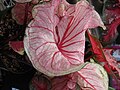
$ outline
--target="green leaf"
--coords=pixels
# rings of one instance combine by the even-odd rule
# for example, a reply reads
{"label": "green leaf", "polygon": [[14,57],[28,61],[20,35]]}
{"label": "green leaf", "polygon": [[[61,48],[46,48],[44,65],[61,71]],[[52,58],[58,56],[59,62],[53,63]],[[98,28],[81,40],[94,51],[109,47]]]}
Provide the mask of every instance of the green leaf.
{"label": "green leaf", "polygon": [[115,90],[115,89],[111,87],[110,86],[108,90]]}

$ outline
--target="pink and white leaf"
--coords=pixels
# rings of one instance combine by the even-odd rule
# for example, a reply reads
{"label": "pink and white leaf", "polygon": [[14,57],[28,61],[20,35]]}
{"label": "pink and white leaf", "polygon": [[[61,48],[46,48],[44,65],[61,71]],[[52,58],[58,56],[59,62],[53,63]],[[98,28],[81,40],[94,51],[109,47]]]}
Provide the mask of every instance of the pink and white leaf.
{"label": "pink and white leaf", "polygon": [[[89,28],[94,28],[98,26],[103,26],[103,24],[99,16],[89,4],[86,0],[82,0],[76,4],[74,5],[69,5],[65,3],[66,7],[65,10],[66,14],[61,17],[59,17],[56,13],[56,7],[58,7],[60,3],[61,4],[59,0],[53,0],[53,1],[47,4],[43,5],[39,5],[33,8],[33,16],[34,18],[28,26],[28,28],[26,30],[26,36],[24,39],[24,43],[25,49],[34,67],[39,71],[49,76],[58,76],[68,74],[77,71],[81,68],[81,64],[85,63],[84,62],[84,58],[85,38],[85,31]],[[91,23],[95,25],[93,25],[89,24]],[[56,1],[56,5],[55,3]]]}
{"label": "pink and white leaf", "polygon": [[78,83],[82,89],[83,90],[108,90],[108,77],[106,72],[103,67],[98,64],[92,63],[87,64],[84,68],[83,68],[79,71],[78,72]]}

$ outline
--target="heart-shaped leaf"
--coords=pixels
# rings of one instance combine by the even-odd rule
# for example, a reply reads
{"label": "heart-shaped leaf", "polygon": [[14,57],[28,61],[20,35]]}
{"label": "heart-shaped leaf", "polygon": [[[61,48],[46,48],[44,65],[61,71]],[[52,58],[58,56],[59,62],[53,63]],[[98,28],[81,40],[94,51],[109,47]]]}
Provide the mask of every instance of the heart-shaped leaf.
{"label": "heart-shaped leaf", "polygon": [[83,90],[108,90],[108,77],[106,72],[103,67],[98,64],[92,63],[87,64],[84,68],[83,68],[79,71],[78,72],[78,83],[82,89]]}
{"label": "heart-shaped leaf", "polygon": [[39,71],[49,76],[56,76],[63,75],[80,70],[81,66],[84,62],[84,58],[85,38],[85,31],[89,28],[93,28],[99,26],[104,26],[99,16],[96,11],[92,8],[86,0],[82,0],[76,4],[75,5],[71,5],[64,1],[61,3],[65,5],[65,14],[61,16],[58,15],[58,12],[56,8],[60,9],[59,8],[60,3],[61,4],[60,0],[51,0],[53,1],[49,3],[44,5],[38,5],[34,7],[33,12],[33,16],[34,18],[28,26],[28,28],[26,30],[26,36],[24,39],[24,43],[25,49],[34,67]]}

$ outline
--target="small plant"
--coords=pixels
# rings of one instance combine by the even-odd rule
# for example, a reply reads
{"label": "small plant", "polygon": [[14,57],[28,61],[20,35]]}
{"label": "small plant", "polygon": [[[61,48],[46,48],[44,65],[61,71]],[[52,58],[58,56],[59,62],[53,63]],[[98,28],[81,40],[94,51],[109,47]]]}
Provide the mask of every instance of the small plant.
{"label": "small plant", "polygon": [[[92,0],[82,0],[71,2],[71,0],[14,0],[15,5],[9,9],[5,12],[9,12],[8,16],[6,15],[8,19],[6,20],[2,19],[6,16],[3,16],[0,18],[2,27],[0,29],[0,37],[2,38],[0,42],[0,51],[1,49],[0,55],[6,57],[6,51],[12,52],[14,54],[12,55],[7,54],[7,58],[8,57],[16,59],[17,64],[16,65],[20,67],[25,67],[21,71],[13,70],[15,67],[8,69],[12,72],[16,72],[18,73],[27,71],[26,67],[19,65],[20,59],[24,59],[23,63],[29,66],[33,67],[37,70],[36,73],[31,81],[30,89],[41,90],[110,90],[114,88],[109,87],[109,80],[108,76],[112,76],[115,81],[119,84],[120,69],[117,61],[112,55],[113,49],[109,48],[110,47],[106,46],[114,42],[117,31],[117,28],[120,23],[120,15],[119,11],[120,7],[119,4],[120,2],[116,0],[116,1],[112,2],[111,7],[106,5],[111,2],[108,0],[97,0],[97,3],[103,5],[101,12],[98,13],[93,7],[94,3]],[[103,31],[99,34],[100,40],[95,33],[101,30]],[[101,33],[106,29],[108,31],[107,35],[105,31],[104,37]],[[7,20],[14,23],[14,24],[7,23],[6,25]],[[89,47],[87,47],[85,42],[89,42]],[[4,65],[8,68],[9,63]],[[119,90],[119,85],[117,85],[117,90]],[[84,57],[88,55],[87,59]],[[11,30],[8,32],[5,30]],[[1,52],[4,51],[4,53]]]}

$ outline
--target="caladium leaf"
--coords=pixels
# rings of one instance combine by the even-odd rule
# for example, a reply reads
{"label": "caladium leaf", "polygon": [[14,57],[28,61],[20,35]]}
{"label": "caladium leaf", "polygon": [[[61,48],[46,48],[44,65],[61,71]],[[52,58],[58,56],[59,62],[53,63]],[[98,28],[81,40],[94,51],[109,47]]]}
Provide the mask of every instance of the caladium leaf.
{"label": "caladium leaf", "polygon": [[[103,67],[98,64],[92,63],[87,63],[87,65],[77,72],[67,75],[63,76],[55,77],[52,79],[52,90],[77,90],[77,84],[79,88],[78,90],[102,90],[100,89],[104,90],[108,90],[108,77],[106,72]],[[99,81],[99,85],[98,83]]]}
{"label": "caladium leaf", "polygon": [[56,76],[68,74],[72,72],[78,71],[81,67],[81,63],[82,65],[84,62],[84,57],[85,39],[85,31],[89,28],[93,28],[99,26],[104,26],[99,16],[89,4],[86,0],[82,0],[76,4],[75,5],[71,5],[64,1],[64,2],[61,3],[65,5],[65,15],[61,16],[59,16],[56,10],[57,7],[59,10],[59,5],[61,4],[60,0],[53,0],[49,3],[44,5],[38,5],[34,7],[33,12],[33,16],[34,18],[28,26],[29,28],[26,29],[26,36],[24,39],[24,43],[25,49],[34,67],[39,71],[49,76]]}
{"label": "caladium leaf", "polygon": [[94,53],[97,60],[99,60],[99,62],[104,63],[106,63],[107,62],[104,55],[102,48],[103,50],[103,48],[100,42],[96,37],[92,35],[87,31],[88,36],[92,46],[93,53]]}
{"label": "caladium leaf", "polygon": [[108,61],[109,65],[114,68],[118,71],[120,77],[120,67],[119,69],[117,61],[111,54],[112,49],[105,49],[103,50],[107,61]]}
{"label": "caladium leaf", "polygon": [[[77,85],[78,81],[77,83],[78,79],[78,74],[79,76],[78,72],[73,72],[75,73],[67,74],[69,75],[59,76],[55,77],[51,79],[52,86],[52,90],[81,90],[78,84]],[[89,63],[87,62],[83,64],[83,67]]]}
{"label": "caladium leaf", "polygon": [[110,23],[114,22],[115,19],[120,18],[120,13],[119,6],[115,5],[114,4],[112,8],[110,7],[109,7],[105,9],[106,17],[106,24],[112,24]]}
{"label": "caladium leaf", "polygon": [[117,36],[117,28],[119,24],[120,26],[120,18],[119,18],[115,20],[109,25],[108,26],[108,33],[105,35],[103,40],[107,42],[111,40],[115,40]]}
{"label": "caladium leaf", "polygon": [[88,32],[86,33],[88,34],[91,44],[92,44],[92,48],[93,52],[95,55],[95,60],[96,60],[102,65],[103,65],[106,70],[110,75],[111,73],[111,69],[108,62],[107,61],[105,56],[103,52],[103,48],[99,40]]}
{"label": "caladium leaf", "polygon": [[9,44],[10,47],[16,52],[21,55],[25,54],[24,53],[24,48],[23,41],[10,41]]}
{"label": "caladium leaf", "polygon": [[[32,5],[25,3],[16,3],[14,7],[12,9],[12,18],[15,19],[18,24],[23,25],[25,22],[26,19],[26,23],[29,23],[32,18],[32,12],[31,14],[32,9]],[[26,10],[26,8],[27,8],[27,9]]]}
{"label": "caladium leaf", "polygon": [[104,50],[101,44],[98,39],[94,37],[94,36],[89,34],[89,32],[87,32],[88,35],[91,43],[92,45],[93,52],[95,55],[95,60],[96,60],[100,63],[102,64],[100,65],[103,65],[106,71],[110,74],[114,76],[115,76],[113,73],[111,68],[113,67],[116,68],[117,72],[118,70],[118,74],[120,72],[118,68],[118,66],[114,58],[111,56],[110,51],[108,51]]}
{"label": "caladium leaf", "polygon": [[68,75],[56,77],[55,76],[52,80],[52,90],[76,90],[77,78],[77,74],[75,73],[73,73]]}
{"label": "caladium leaf", "polygon": [[[30,90],[46,90],[50,90],[51,86],[51,84],[48,78],[49,77],[47,77],[43,75],[35,74],[31,81],[31,85]],[[33,89],[33,88],[34,88],[35,89]]]}
{"label": "caladium leaf", "polygon": [[84,68],[83,68],[79,71],[78,72],[78,83],[82,89],[83,90],[108,90],[108,77],[106,72],[103,67],[98,64],[92,63],[87,64]]}
{"label": "caladium leaf", "polygon": [[117,28],[120,24],[120,7],[115,6],[114,8],[109,8],[105,10],[106,16],[106,21],[108,29],[108,33],[105,35],[103,40],[107,42],[111,41],[112,39],[112,41],[116,39],[117,35]]}

